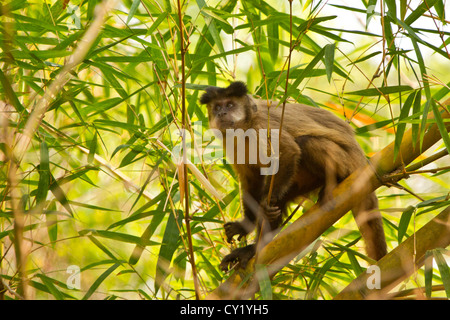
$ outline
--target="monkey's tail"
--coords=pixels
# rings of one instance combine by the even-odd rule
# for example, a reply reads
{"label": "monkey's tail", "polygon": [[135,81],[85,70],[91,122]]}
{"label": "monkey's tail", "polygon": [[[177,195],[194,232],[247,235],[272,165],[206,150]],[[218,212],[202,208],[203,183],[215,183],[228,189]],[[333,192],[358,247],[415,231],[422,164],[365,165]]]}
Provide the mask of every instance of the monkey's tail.
{"label": "monkey's tail", "polygon": [[384,231],[382,223],[382,217],[378,207],[378,200],[374,192],[373,194],[368,195],[366,199],[354,208],[352,211],[359,229],[366,244],[367,255],[373,259],[378,260],[387,254],[387,248]]}

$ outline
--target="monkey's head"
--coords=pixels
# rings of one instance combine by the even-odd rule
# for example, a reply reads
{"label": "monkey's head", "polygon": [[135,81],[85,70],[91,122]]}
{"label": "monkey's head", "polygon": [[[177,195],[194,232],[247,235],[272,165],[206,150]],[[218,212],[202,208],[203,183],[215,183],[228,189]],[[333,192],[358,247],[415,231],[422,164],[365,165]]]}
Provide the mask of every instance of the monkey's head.
{"label": "monkey's head", "polygon": [[218,129],[224,132],[227,129],[246,129],[251,126],[251,124],[254,114],[257,110],[257,107],[253,100],[247,95],[247,86],[242,82],[233,82],[227,88],[212,87],[208,87],[202,96],[200,102],[207,105],[210,128]]}

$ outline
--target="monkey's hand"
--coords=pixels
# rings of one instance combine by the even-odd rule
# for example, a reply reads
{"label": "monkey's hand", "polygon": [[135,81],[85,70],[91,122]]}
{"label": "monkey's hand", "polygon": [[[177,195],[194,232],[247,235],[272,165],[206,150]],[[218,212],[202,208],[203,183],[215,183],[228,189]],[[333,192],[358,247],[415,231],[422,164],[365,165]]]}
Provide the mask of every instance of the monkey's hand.
{"label": "monkey's hand", "polygon": [[220,264],[220,268],[223,272],[227,272],[229,269],[229,267],[233,267],[233,265],[238,264],[239,267],[245,269],[247,265],[250,260],[255,254],[256,245],[252,244],[254,245],[249,245],[245,247],[235,249],[229,254],[224,257]]}
{"label": "monkey's hand", "polygon": [[269,222],[273,222],[277,220],[278,220],[281,215],[281,211],[279,207],[275,205],[276,201],[277,200],[271,199],[270,206],[268,203],[267,198],[264,198],[261,204],[262,210],[263,215],[266,217]]}
{"label": "monkey's hand", "polygon": [[230,244],[234,235],[239,235],[238,240],[239,241],[250,232],[244,227],[243,223],[239,222],[229,222],[224,224],[225,233],[227,237],[227,240]]}

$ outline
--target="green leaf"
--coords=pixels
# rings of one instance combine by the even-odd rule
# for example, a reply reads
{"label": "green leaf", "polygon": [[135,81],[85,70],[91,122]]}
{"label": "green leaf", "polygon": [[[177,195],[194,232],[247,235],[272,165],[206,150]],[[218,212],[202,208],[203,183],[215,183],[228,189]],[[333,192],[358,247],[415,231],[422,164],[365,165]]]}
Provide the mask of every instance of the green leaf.
{"label": "green leaf", "polygon": [[326,46],[325,45],[324,59],[326,71],[328,82],[330,82],[333,70],[334,63],[335,45],[334,43]]}
{"label": "green leaf", "polygon": [[446,294],[448,299],[450,299],[450,270],[442,254],[443,249],[434,249],[433,252],[434,257],[439,270]]}
{"label": "green leaf", "polygon": [[58,217],[56,211],[56,205],[54,201],[52,201],[48,207],[48,211],[47,211],[45,216],[48,235],[50,241],[53,247],[57,240],[58,228]]}
{"label": "green leaf", "polygon": [[390,15],[395,16],[397,15],[396,2],[396,0],[384,0],[386,4]]}
{"label": "green leaf", "polygon": [[40,164],[38,168],[39,175],[39,179],[36,196],[36,204],[38,205],[46,200],[49,188],[50,179],[49,158],[49,154],[48,147],[45,141],[42,141],[40,148]]}
{"label": "green leaf", "polygon": [[435,99],[431,100],[431,104],[435,119],[437,125],[444,143],[446,147],[450,154],[450,136],[446,129],[446,126],[443,120],[441,113],[436,104]]}
{"label": "green leaf", "polygon": [[129,23],[133,17],[137,10],[141,1],[142,0],[133,0],[133,2],[130,9],[126,23],[126,24],[130,24]]}
{"label": "green leaf", "polygon": [[438,15],[439,19],[443,22],[445,22],[445,12],[444,1],[442,0],[437,0],[434,7],[435,7],[436,12]]}
{"label": "green leaf", "polygon": [[49,188],[52,193],[55,197],[64,207],[67,211],[72,217],[74,216],[73,212],[71,208],[68,200],[64,192],[60,186],[58,181],[54,178],[54,177],[50,172],[50,184]]}
{"label": "green leaf", "polygon": [[[151,222],[144,231],[141,236],[141,241],[148,239],[150,239],[157,228],[161,223],[166,215],[171,213],[166,212],[164,208],[165,206],[165,201],[163,201],[167,195],[164,191],[156,197],[140,208],[140,209],[133,213],[131,217],[142,214],[144,209],[145,210],[159,201],[157,209],[154,216],[151,221]],[[129,258],[129,263],[132,265],[136,264],[139,260],[145,247],[138,245],[137,244]]]}
{"label": "green leaf", "polygon": [[82,300],[86,300],[90,298],[104,280],[122,264],[120,263],[116,263],[113,265],[100,275],[91,286],[86,293]]}
{"label": "green leaf", "polygon": [[147,211],[132,215],[129,217],[122,220],[116,222],[112,224],[107,228],[108,230],[114,228],[125,225],[125,224],[138,220],[146,218],[152,216],[156,215],[159,213],[165,214],[164,213],[157,210],[153,210],[151,211]]}
{"label": "green leaf", "polygon": [[402,214],[399,222],[398,229],[398,234],[397,236],[399,245],[401,243],[403,238],[406,234],[411,218],[416,209],[415,207],[411,206],[409,206]]}
{"label": "green leaf", "polygon": [[168,274],[168,267],[172,259],[174,253],[177,247],[177,244],[180,238],[180,232],[178,227],[181,223],[183,216],[181,211],[177,211],[177,219],[175,219],[173,211],[170,213],[167,222],[163,238],[162,243],[158,257],[156,266],[155,287],[155,292],[158,292],[160,286],[161,286]]}
{"label": "green leaf", "polygon": [[91,234],[95,236],[101,237],[114,240],[121,242],[129,243],[138,244],[142,246],[146,246],[159,245],[159,243],[151,240],[145,239],[144,240],[139,237],[124,233],[102,230],[90,229],[80,230],[79,233],[81,235],[86,235]]}
{"label": "green leaf", "polygon": [[279,48],[279,25],[276,23],[272,23],[267,25],[268,43],[268,47],[270,55],[272,62],[276,62],[277,58],[278,58]]}
{"label": "green leaf", "polygon": [[89,148],[89,153],[87,159],[88,163],[91,164],[93,163],[96,152],[97,146],[97,131],[96,131],[94,136],[92,140],[91,141]]}
{"label": "green leaf", "polygon": [[403,22],[404,20],[406,15],[407,9],[407,0],[400,0],[400,18]]}
{"label": "green leaf", "polygon": [[223,58],[229,55],[233,55],[245,52],[252,50],[258,46],[260,46],[260,44],[257,45],[245,46],[237,49],[231,50],[218,54],[202,58],[196,59],[193,64],[192,68],[196,67],[201,64],[205,63],[209,61],[212,61],[219,58]]}
{"label": "green leaf", "polygon": [[403,85],[400,85],[396,86],[391,86],[375,88],[371,88],[362,90],[354,91],[345,93],[349,95],[368,96],[379,96],[383,94],[390,94],[397,93],[405,91],[409,91],[414,90],[409,86]]}
{"label": "green leaf", "polygon": [[357,260],[355,255],[353,251],[351,250],[347,250],[346,252],[355,275],[357,277],[363,272],[363,268],[362,268]]}
{"label": "green leaf", "polygon": [[223,23],[227,24],[227,22],[214,14],[214,13],[204,8],[207,7],[206,2],[203,0],[198,0],[196,1],[201,13],[203,16],[208,26],[208,31],[211,35],[213,39],[215,44],[218,46],[220,54],[225,52],[222,41],[219,34],[220,30],[216,27],[215,19],[222,20]]}
{"label": "green leaf", "polygon": [[257,265],[256,268],[256,272],[260,289],[261,297],[264,300],[272,300],[272,290],[271,281],[266,266],[262,265]]}
{"label": "green leaf", "polygon": [[134,202],[131,207],[131,211],[137,203],[141,197],[144,191],[151,180],[156,171],[160,170],[159,169],[159,166],[164,159],[165,161],[168,151],[165,151],[152,167],[152,169],[146,180],[140,189],[140,191]]}
{"label": "green leaf", "polygon": [[307,77],[309,77],[309,75],[319,61],[323,58],[326,47],[331,45],[327,45],[321,49],[316,55],[313,59],[306,67],[303,71],[290,87],[290,88],[283,98],[282,101],[286,100],[287,98],[293,94],[303,80]]}
{"label": "green leaf", "polygon": [[412,92],[408,97],[402,107],[398,121],[399,122],[397,127],[395,139],[394,152],[394,160],[395,160],[398,154],[402,140],[406,127],[406,123],[402,122],[401,121],[408,117],[410,110],[416,95],[416,92]]}
{"label": "green leaf", "polygon": [[43,283],[47,288],[50,293],[54,296],[56,300],[64,300],[64,296],[62,292],[57,289],[53,282],[55,281],[55,280],[46,276],[42,274],[37,274],[37,275],[41,280]]}
{"label": "green leaf", "polygon": [[94,244],[95,245],[113,260],[117,260],[117,259],[113,253],[108,249],[97,239],[93,236],[92,235],[88,235],[88,237]]}
{"label": "green leaf", "polygon": [[433,267],[433,250],[431,251],[427,251],[425,255],[424,266],[424,274],[425,290],[426,296],[429,300],[431,297],[432,291],[432,287]]}
{"label": "green leaf", "polygon": [[221,282],[223,278],[219,272],[217,271],[217,267],[213,265],[208,257],[204,255],[202,251],[199,251],[198,253],[202,258],[207,268],[210,273],[214,278],[217,282]]}
{"label": "green leaf", "polygon": [[427,11],[433,7],[436,4],[437,0],[425,0],[404,20],[405,24],[410,25],[419,18]]}
{"label": "green leaf", "polygon": [[[419,89],[416,93],[416,95],[414,101],[413,110],[413,114],[419,114],[421,109],[421,89]],[[420,127],[421,126],[417,123],[413,123],[412,126],[412,141],[414,145],[416,144],[419,133]]]}
{"label": "green leaf", "polygon": [[6,97],[8,102],[12,104],[18,113],[25,112],[27,115],[27,111],[23,106],[17,97],[17,96],[12,87],[9,80],[5,75],[1,69],[0,70],[0,82],[2,86],[2,91],[1,91]]}

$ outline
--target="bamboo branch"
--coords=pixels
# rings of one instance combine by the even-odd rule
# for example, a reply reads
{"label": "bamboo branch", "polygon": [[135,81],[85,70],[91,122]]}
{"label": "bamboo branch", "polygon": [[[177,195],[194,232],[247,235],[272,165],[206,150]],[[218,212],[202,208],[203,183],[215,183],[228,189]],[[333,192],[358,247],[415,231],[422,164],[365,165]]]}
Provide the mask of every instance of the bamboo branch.
{"label": "bamboo branch", "polygon": [[424,264],[426,251],[450,245],[450,205],[432,220],[383,258],[376,264],[379,267],[380,283],[381,290],[369,289],[367,283],[371,274],[363,273],[349,284],[344,290],[334,297],[335,300],[362,299],[382,299],[389,298],[388,292],[403,280],[412,274]]}

